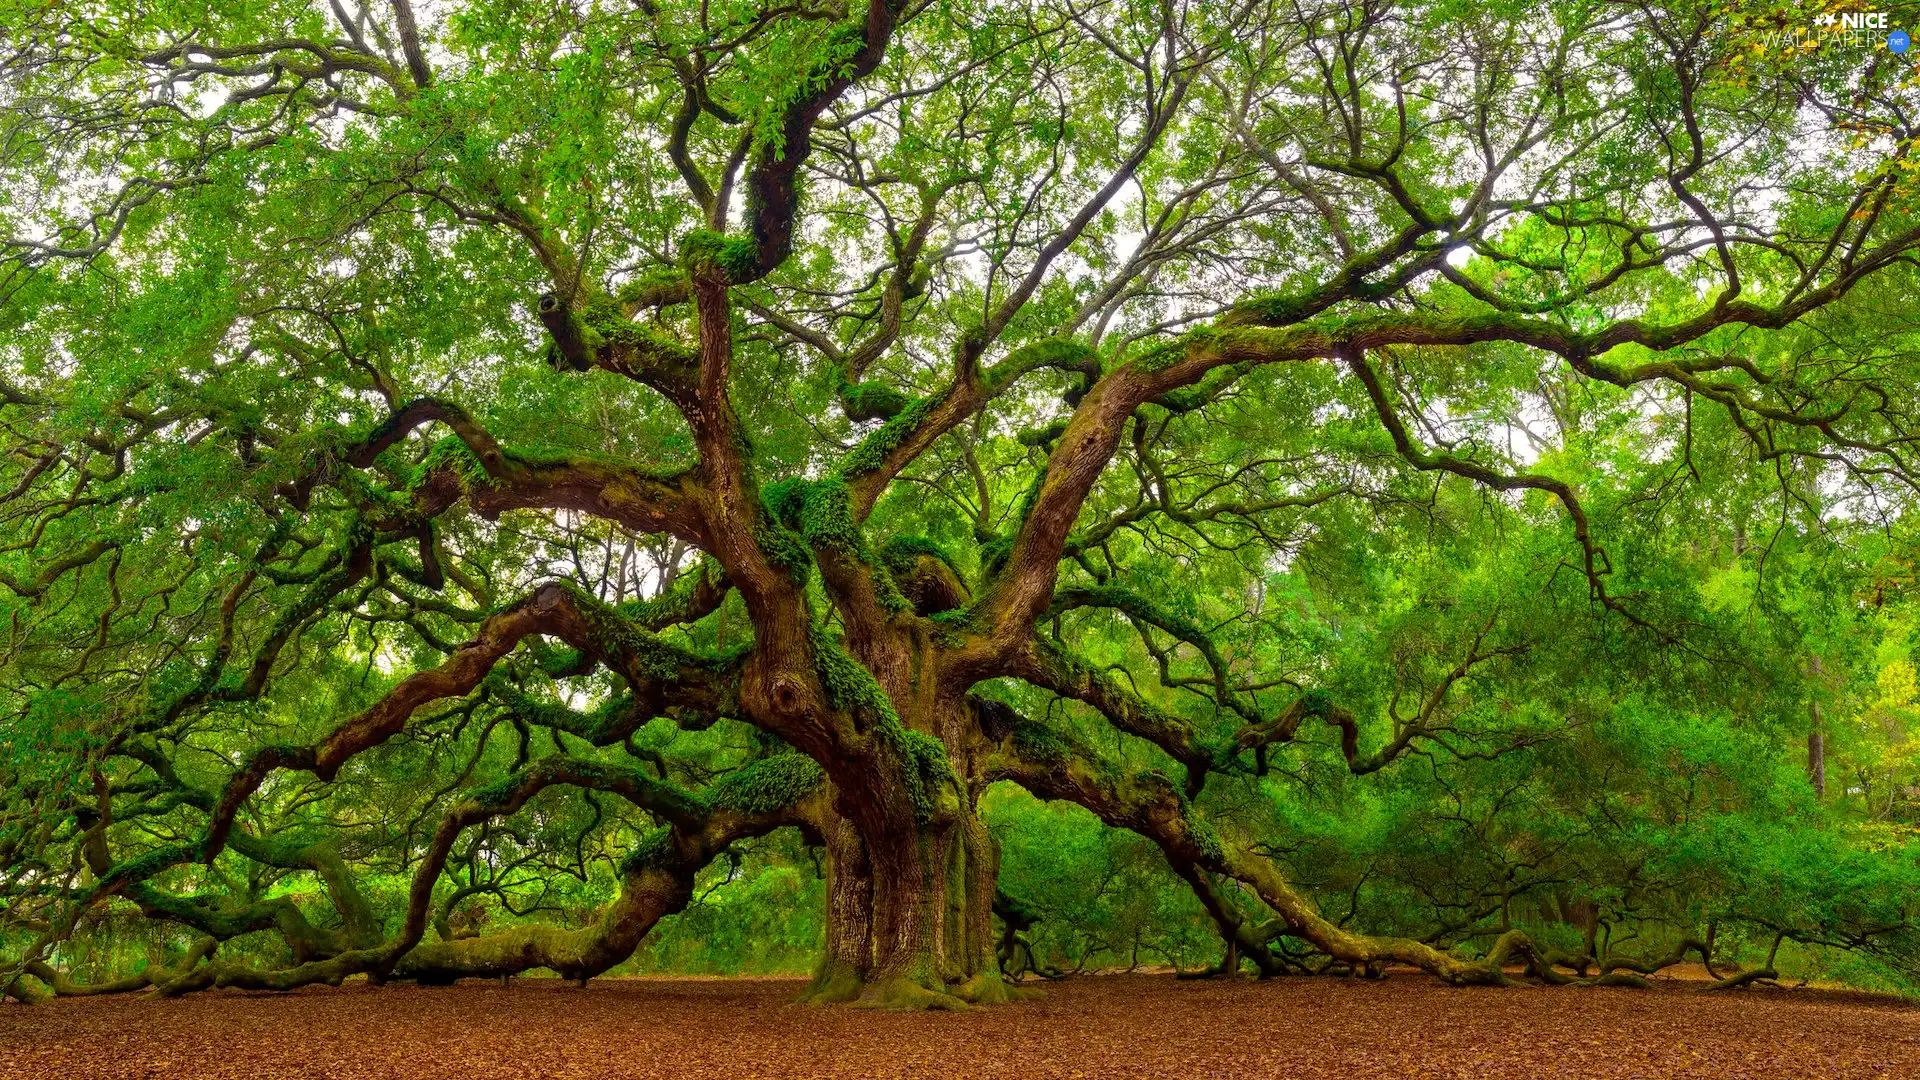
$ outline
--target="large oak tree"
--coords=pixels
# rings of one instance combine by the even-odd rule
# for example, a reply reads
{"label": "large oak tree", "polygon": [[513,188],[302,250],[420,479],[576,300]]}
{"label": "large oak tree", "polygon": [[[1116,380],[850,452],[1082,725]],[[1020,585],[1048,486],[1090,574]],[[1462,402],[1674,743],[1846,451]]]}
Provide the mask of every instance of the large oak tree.
{"label": "large oak tree", "polygon": [[[135,981],[286,988],[358,974],[437,981],[546,967],[583,980],[617,965],[733,843],[792,825],[826,853],[828,928],[814,998],[919,1006],[1003,1000],[994,912],[999,849],[978,813],[982,790],[1004,780],[1151,839],[1241,952],[1272,969],[1283,937],[1357,968],[1404,962],[1454,982],[1501,982],[1503,962],[1555,959],[1517,931],[1480,959],[1327,919],[1213,791],[1282,768],[1293,743],[1326,731],[1355,775],[1418,756],[1524,753],[1537,732],[1473,729],[1456,705],[1474,684],[1555,645],[1553,620],[1593,622],[1629,655],[1718,655],[1677,594],[1620,554],[1632,502],[1614,480],[1634,463],[1696,486],[1695,427],[1787,490],[1897,501],[1910,481],[1916,375],[1903,352],[1877,350],[1858,313],[1902,292],[1919,249],[1910,68],[1887,50],[1769,45],[1794,14],[1727,4],[852,0],[102,3],[0,6],[6,260],[0,267],[0,488],[8,797],[0,853],[11,904],[38,929],[23,964],[62,990],[43,957],[91,911],[123,903],[211,938],[183,967]],[[1332,515],[1415,503],[1475,500],[1526,534],[1523,579],[1565,603],[1551,615],[1469,604],[1398,664],[1391,701],[1345,699],[1305,638],[1285,642],[1182,598],[1204,587],[1246,600]],[[447,917],[557,816],[583,811],[619,855],[620,894],[587,925],[450,933]],[[268,930],[286,941],[289,963],[199,962],[213,943]],[[411,882],[390,924],[367,894],[374,869]],[[325,897],[303,905],[260,884],[311,872]]]}

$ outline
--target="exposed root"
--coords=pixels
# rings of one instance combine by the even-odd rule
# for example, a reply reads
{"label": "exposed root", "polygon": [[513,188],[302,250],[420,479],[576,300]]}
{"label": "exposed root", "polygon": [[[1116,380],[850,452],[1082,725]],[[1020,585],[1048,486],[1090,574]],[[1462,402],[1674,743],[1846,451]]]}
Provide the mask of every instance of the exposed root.
{"label": "exposed root", "polygon": [[923,986],[903,978],[897,978],[866,986],[857,999],[850,1003],[850,1007],[911,1011],[935,1010],[962,1011],[969,1009],[969,1005],[959,997]]}
{"label": "exposed root", "polygon": [[1636,989],[1651,989],[1651,981],[1637,974],[1617,971],[1576,980],[1574,985],[1592,987],[1624,987]]}
{"label": "exposed root", "polygon": [[1039,990],[1016,987],[996,973],[982,972],[959,984],[952,991],[953,996],[974,1005],[990,1005],[1011,1003],[1016,1001],[1036,999],[1042,996]]}
{"label": "exposed root", "polygon": [[1718,980],[1703,988],[1704,992],[1740,988],[1764,981],[1778,980],[1778,971],[1770,966],[1760,966],[1747,971],[1739,972]]}
{"label": "exposed root", "polygon": [[863,984],[857,972],[850,965],[831,965],[823,963],[807,990],[794,1000],[796,1004],[820,1005],[841,1004],[855,1001],[861,994]]}

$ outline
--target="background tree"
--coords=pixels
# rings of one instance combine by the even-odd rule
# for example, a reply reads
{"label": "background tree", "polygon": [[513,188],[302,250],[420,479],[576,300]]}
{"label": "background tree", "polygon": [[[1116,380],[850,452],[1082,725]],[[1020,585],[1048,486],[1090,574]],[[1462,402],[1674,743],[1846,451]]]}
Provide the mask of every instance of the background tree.
{"label": "background tree", "polygon": [[[135,978],[167,989],[609,970],[735,859],[798,833],[821,857],[824,941],[812,998],[922,1007],[1000,1000],[999,846],[981,814],[982,792],[1002,780],[1150,841],[1228,945],[1229,968],[1411,964],[1456,983],[1659,965],[1597,954],[1598,909],[1676,927],[1739,924],[1905,963],[1902,862],[1806,824],[1808,797],[1774,765],[1807,735],[1811,656],[1859,687],[1861,649],[1866,542],[1903,559],[1916,376],[1903,336],[1915,245],[1910,78],[1892,53],[1766,49],[1788,14],[1720,5],[991,3],[461,4],[424,19],[405,1],[154,7],[7,5],[4,537],[7,810],[0,859],[23,972],[75,991],[46,961],[74,932],[127,907],[211,939]],[[1698,824],[1708,810],[1748,839],[1785,828],[1806,852],[1764,905],[1741,876],[1755,865]],[[1548,897],[1586,932],[1572,956],[1517,928]],[[476,928],[478,897],[530,918]],[[216,944],[270,933],[282,946],[253,953]],[[1910,705],[1895,677],[1875,709]]]}

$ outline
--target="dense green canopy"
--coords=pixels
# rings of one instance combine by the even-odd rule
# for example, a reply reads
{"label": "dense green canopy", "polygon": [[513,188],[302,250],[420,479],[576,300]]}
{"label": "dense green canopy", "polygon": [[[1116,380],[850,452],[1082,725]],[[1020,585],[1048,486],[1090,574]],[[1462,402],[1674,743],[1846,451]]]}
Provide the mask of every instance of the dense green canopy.
{"label": "dense green canopy", "polygon": [[1412,965],[1452,982],[1621,981],[1696,954],[1733,985],[1787,971],[1911,985],[1919,976],[1914,568],[1920,218],[1912,61],[1851,39],[1782,48],[1803,14],[1764,3],[1021,0],[467,0],[414,7],[408,0],[0,1],[0,946],[0,987],[14,995],[562,972],[815,964],[814,999],[928,1007],[1003,1000],[1021,975],[1144,962],[1270,974]]}

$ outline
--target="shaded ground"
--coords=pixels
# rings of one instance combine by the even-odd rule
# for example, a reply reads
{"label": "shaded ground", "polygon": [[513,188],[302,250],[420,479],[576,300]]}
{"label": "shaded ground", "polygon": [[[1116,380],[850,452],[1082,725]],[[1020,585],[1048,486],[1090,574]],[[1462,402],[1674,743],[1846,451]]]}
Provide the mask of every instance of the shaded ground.
{"label": "shaded ground", "polygon": [[554,980],[518,980],[509,988],[474,981],[449,988],[313,988],[285,996],[220,991],[167,1002],[139,996],[65,1000],[39,1008],[0,1007],[0,1076],[15,1080],[160,1077],[207,1078],[595,1077],[1225,1077],[1769,1077],[1920,1077],[1920,1008],[1887,999],[1811,990],[1702,994],[1683,985],[1644,991],[1612,989],[1452,989],[1411,974],[1376,983],[1295,978],[1263,983],[1177,982],[1169,976],[1086,977],[1048,987],[1043,1000],[959,1015],[871,1013],[785,1005],[802,984],[785,980],[602,980],[583,991]]}

